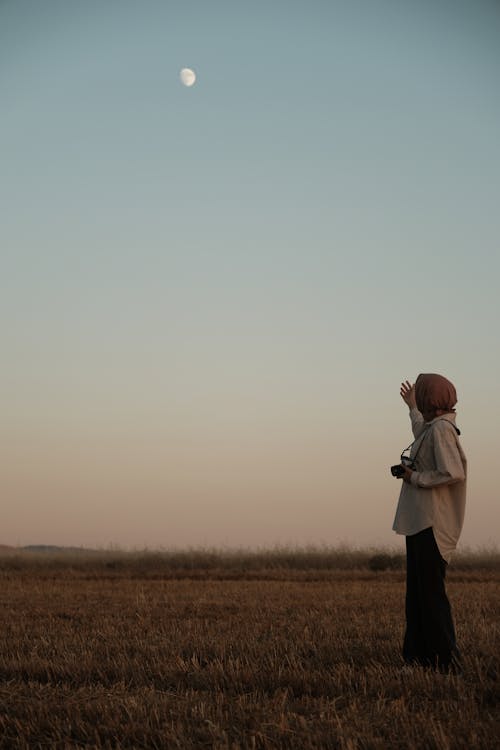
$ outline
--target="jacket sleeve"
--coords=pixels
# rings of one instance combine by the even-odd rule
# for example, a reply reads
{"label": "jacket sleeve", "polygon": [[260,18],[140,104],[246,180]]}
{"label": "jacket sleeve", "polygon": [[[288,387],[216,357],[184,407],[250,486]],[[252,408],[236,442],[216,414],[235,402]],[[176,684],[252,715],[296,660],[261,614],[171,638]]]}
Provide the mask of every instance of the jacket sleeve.
{"label": "jacket sleeve", "polygon": [[416,408],[412,408],[409,413],[411,421],[412,431],[415,439],[419,437],[426,425],[423,417],[420,411]]}
{"label": "jacket sleeve", "polygon": [[432,470],[413,472],[411,476],[411,483],[415,486],[422,488],[429,488],[441,485],[447,485],[466,480],[465,470],[458,446],[455,430],[451,425],[440,425],[433,428],[433,445],[436,468]]}

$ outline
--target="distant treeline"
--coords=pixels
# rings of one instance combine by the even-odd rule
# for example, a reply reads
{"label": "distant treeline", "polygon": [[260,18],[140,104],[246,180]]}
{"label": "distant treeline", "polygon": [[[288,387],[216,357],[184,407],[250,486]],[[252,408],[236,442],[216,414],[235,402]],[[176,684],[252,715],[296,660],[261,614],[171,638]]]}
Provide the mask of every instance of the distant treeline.
{"label": "distant treeline", "polygon": [[[256,549],[221,549],[195,548],[180,550],[99,550],[39,545],[33,545],[26,547],[0,547],[0,573],[34,570],[49,573],[64,572],[79,575],[104,575],[160,578],[167,577],[185,577],[202,578],[207,576],[236,578],[268,575],[285,577],[286,572],[307,573],[317,572],[320,578],[326,577],[330,571],[405,571],[405,558],[403,553],[393,549],[314,546],[298,547],[280,547]],[[449,571],[500,571],[500,551],[496,548],[486,549],[463,549],[455,554]]]}

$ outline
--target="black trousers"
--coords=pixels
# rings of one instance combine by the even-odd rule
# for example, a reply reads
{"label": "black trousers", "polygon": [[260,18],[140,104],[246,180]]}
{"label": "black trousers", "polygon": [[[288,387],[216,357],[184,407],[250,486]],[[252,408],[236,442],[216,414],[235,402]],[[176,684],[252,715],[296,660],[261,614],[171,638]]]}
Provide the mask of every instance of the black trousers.
{"label": "black trousers", "polygon": [[407,563],[406,614],[406,629],[403,647],[403,657],[406,663],[420,665],[446,671],[459,668],[460,660],[450,606],[445,588],[446,563],[441,556],[434,537],[432,526],[414,535],[406,537]]}

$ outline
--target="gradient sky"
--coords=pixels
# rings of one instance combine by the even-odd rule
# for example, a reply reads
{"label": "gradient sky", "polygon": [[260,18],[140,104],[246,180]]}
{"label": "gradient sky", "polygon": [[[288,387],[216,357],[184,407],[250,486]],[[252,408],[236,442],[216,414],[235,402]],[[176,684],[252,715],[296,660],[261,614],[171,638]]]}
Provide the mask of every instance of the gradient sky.
{"label": "gradient sky", "polygon": [[[193,0],[188,2],[161,0],[0,0],[0,203],[2,387],[2,543],[146,547],[299,544],[403,545],[391,530],[400,485],[387,471],[411,440],[407,410],[399,395],[400,380],[439,371],[455,382],[459,396],[457,421],[469,462],[468,506],[462,544],[475,546],[495,543],[500,519],[497,470],[498,423],[500,223],[500,5],[492,0],[327,0]],[[183,88],[177,75],[183,66],[196,69],[197,85]]]}

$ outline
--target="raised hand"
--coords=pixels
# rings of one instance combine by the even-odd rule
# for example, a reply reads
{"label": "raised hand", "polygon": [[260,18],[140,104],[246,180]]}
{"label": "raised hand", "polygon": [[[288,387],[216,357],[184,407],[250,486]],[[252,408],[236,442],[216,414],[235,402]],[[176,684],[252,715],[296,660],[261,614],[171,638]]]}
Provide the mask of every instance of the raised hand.
{"label": "raised hand", "polygon": [[401,396],[410,409],[416,408],[415,387],[408,381],[406,381],[401,384],[400,393]]}

